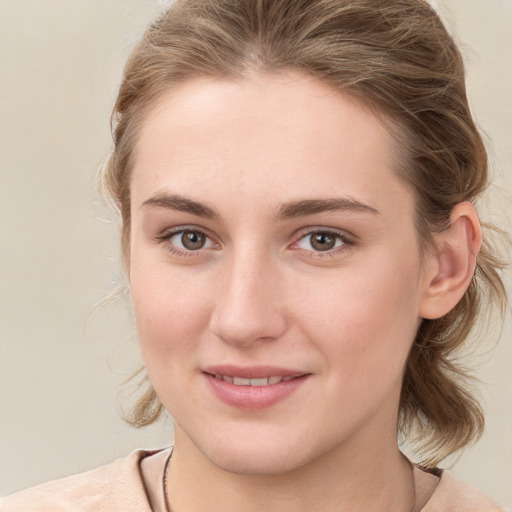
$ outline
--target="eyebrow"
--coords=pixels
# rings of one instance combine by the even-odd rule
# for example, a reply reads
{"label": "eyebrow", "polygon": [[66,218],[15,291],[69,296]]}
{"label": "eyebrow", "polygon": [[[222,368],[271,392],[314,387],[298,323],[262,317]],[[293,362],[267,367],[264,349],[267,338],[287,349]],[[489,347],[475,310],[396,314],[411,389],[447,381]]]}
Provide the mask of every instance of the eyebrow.
{"label": "eyebrow", "polygon": [[358,212],[369,213],[377,215],[381,213],[378,210],[371,206],[361,202],[355,198],[349,197],[333,197],[331,198],[311,199],[299,200],[284,204],[278,208],[274,215],[275,220],[281,220],[320,213],[327,212]]}
{"label": "eyebrow", "polygon": [[[277,221],[320,213],[325,212],[359,212],[375,214],[381,214],[378,210],[371,206],[351,197],[333,197],[331,198],[307,199],[294,201],[283,204],[274,212],[273,218]],[[209,219],[217,219],[219,216],[214,209],[205,204],[177,194],[159,194],[143,202],[142,206],[159,207],[187,213]]]}
{"label": "eyebrow", "polygon": [[201,217],[209,219],[217,219],[218,215],[214,210],[203,203],[195,201],[183,196],[175,194],[171,195],[163,194],[159,194],[143,202],[142,206],[159,207],[189,213]]}

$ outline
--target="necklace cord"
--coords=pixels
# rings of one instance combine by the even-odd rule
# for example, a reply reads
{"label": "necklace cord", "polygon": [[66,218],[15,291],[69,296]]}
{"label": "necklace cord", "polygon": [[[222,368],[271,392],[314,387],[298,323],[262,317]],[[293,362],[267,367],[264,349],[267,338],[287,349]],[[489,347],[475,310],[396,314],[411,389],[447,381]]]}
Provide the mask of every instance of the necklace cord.
{"label": "necklace cord", "polygon": [[168,472],[171,459],[173,451],[172,447],[169,455],[165,463],[163,474],[162,483],[163,490],[165,509],[166,512],[171,512],[170,504],[169,503],[167,489],[168,491]]}

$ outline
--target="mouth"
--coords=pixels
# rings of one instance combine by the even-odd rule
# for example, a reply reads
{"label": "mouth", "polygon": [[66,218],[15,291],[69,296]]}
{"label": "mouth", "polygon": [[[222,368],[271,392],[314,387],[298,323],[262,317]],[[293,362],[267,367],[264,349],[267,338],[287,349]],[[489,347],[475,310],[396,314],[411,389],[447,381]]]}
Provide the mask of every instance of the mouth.
{"label": "mouth", "polygon": [[288,382],[294,379],[301,377],[303,374],[292,376],[275,376],[256,378],[247,378],[228,375],[216,374],[209,374],[208,372],[204,372],[216,378],[237,386],[250,386],[259,387],[273,385],[278,384],[282,382]]}
{"label": "mouth", "polygon": [[268,408],[293,395],[308,381],[312,374],[299,371],[268,366],[246,367],[227,365],[205,368],[202,372],[210,389],[216,397],[229,406],[241,409],[257,410]]}

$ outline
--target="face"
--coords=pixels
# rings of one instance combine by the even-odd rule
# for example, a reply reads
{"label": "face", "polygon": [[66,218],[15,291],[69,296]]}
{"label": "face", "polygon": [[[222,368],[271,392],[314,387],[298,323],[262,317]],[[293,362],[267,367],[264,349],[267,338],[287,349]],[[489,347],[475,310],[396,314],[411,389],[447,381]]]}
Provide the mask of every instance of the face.
{"label": "face", "polygon": [[412,192],[393,172],[393,146],[385,127],[358,103],[297,72],[285,75],[252,77],[238,83],[204,78],[191,81],[164,96],[148,114],[141,130],[131,182],[131,228],[129,276],[141,348],[151,382],[176,423],[176,443],[191,447],[206,460],[229,471],[244,473],[277,473],[305,466],[321,457],[380,448],[389,440],[396,444],[397,410],[404,365],[418,327],[424,282],[417,234],[414,227],[414,200]]}

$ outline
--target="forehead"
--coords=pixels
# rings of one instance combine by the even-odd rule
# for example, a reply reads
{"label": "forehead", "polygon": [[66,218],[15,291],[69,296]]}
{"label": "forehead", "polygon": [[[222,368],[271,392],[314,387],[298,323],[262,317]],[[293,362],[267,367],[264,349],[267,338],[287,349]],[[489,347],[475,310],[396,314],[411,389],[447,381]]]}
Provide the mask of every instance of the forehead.
{"label": "forehead", "polygon": [[146,117],[140,132],[131,182],[133,208],[156,192],[193,193],[205,195],[214,200],[221,200],[228,194],[246,200],[253,197],[265,198],[268,203],[290,201],[308,196],[348,195],[357,196],[370,205],[385,201],[391,192],[403,195],[409,193],[393,171],[393,142],[382,121],[353,99],[334,90],[329,86],[309,76],[296,72],[286,74],[255,76],[239,81],[227,81],[216,79],[194,79],[163,95]]}

